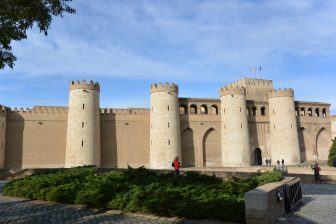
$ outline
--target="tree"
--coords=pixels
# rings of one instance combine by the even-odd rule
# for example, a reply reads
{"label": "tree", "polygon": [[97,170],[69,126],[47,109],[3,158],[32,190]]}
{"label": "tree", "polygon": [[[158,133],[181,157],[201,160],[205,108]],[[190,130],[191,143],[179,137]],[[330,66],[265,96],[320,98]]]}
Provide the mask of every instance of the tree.
{"label": "tree", "polygon": [[65,13],[75,14],[75,9],[67,4],[73,0],[0,0],[0,69],[4,69],[6,65],[11,68],[13,68],[15,64],[16,58],[13,54],[11,45],[12,41],[19,41],[27,38],[27,30],[32,28],[34,24],[36,24],[40,32],[47,36],[53,16],[59,17],[63,17]]}
{"label": "tree", "polygon": [[334,159],[335,161],[336,159],[336,139],[335,137],[332,141],[332,143],[329,153],[328,160],[328,164],[329,166],[333,166]]}

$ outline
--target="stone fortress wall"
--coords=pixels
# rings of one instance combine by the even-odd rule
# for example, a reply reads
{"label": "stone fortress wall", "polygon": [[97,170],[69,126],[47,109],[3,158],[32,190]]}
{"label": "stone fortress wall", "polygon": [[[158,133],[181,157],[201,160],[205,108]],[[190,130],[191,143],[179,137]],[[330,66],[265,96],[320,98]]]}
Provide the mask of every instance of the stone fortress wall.
{"label": "stone fortress wall", "polygon": [[[92,164],[105,168],[135,166],[144,166],[154,168],[168,168],[175,156],[180,156],[183,166],[209,167],[232,166],[245,166],[261,164],[267,158],[272,158],[273,163],[284,158],[286,163],[296,164],[303,161],[318,159],[325,160],[331,143],[332,130],[336,130],[336,120],[329,112],[330,103],[294,101],[290,90],[273,91],[273,82],[269,80],[248,79],[246,78],[224,86],[232,94],[220,93],[220,99],[191,98],[179,98],[177,85],[151,85],[151,108],[135,108],[123,109],[99,108],[99,90],[96,83],[79,82],[70,84],[69,107],[44,107],[36,106],[31,109],[12,109],[0,106],[0,168],[9,169],[67,167],[88,164]],[[278,132],[274,132],[274,125],[279,126]],[[279,156],[278,150],[283,150]]]}

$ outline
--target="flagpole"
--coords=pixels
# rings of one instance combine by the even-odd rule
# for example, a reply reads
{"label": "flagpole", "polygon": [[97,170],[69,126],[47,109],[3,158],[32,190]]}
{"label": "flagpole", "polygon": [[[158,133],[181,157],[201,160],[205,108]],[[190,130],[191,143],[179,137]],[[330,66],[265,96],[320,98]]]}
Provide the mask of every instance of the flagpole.
{"label": "flagpole", "polygon": [[259,66],[259,77],[261,80],[261,66]]}

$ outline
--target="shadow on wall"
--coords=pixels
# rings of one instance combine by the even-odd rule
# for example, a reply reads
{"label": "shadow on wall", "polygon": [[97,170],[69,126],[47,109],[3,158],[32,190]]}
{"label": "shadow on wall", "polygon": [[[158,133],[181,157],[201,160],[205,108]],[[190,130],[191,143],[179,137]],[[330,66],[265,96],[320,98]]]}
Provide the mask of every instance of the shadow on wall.
{"label": "shadow on wall", "polygon": [[300,148],[301,162],[304,162],[308,160],[308,154],[307,156],[308,152],[308,148],[306,147],[305,136],[305,134],[307,139],[308,137],[308,135],[304,133],[308,132],[306,131],[304,127],[300,127],[298,131],[299,143]]}
{"label": "shadow on wall", "polygon": [[222,155],[220,142],[221,142],[220,136],[218,132],[213,128],[209,128],[205,133],[202,140],[203,152],[203,166],[206,167],[221,167],[222,165]]}
{"label": "shadow on wall", "polygon": [[23,149],[23,140],[24,122],[24,118],[18,113],[14,111],[10,111],[12,112],[8,112],[7,119],[6,130],[5,153],[5,169],[21,169],[22,167]]}
{"label": "shadow on wall", "polygon": [[192,129],[188,127],[187,129],[183,131],[182,136],[181,142],[182,142],[181,146],[182,162],[182,166],[185,167],[195,167],[195,149],[194,144],[193,131]]}
{"label": "shadow on wall", "polygon": [[101,167],[104,168],[117,168],[118,164],[117,141],[116,119],[116,114],[109,114],[107,119],[101,118],[101,132],[100,130],[101,136]]}
{"label": "shadow on wall", "polygon": [[263,155],[265,158],[267,153],[263,153],[260,148],[260,144],[258,136],[258,129],[256,117],[255,114],[253,117],[253,115],[255,112],[252,114],[249,113],[250,116],[248,116],[249,126],[250,144],[251,148],[252,146],[251,153],[251,157],[252,165],[255,166],[262,165],[262,159]]}
{"label": "shadow on wall", "polygon": [[316,136],[316,150],[319,160],[327,160],[331,143],[331,140],[327,133],[326,129],[325,127],[321,127]]}
{"label": "shadow on wall", "polygon": [[[194,138],[194,133],[192,129],[191,129],[188,124],[188,127],[181,130],[181,145],[182,167],[194,167],[196,166]],[[179,108],[180,120],[181,127],[183,123],[186,122],[189,124],[189,115],[188,111],[187,106],[183,106]],[[182,119],[184,121],[181,121],[181,117]]]}
{"label": "shadow on wall", "polygon": [[[299,144],[300,150],[301,162],[304,162],[313,158],[313,154],[311,150],[310,150],[305,146],[310,143],[304,140],[310,136],[310,134],[308,134],[306,129],[303,126],[301,122],[301,116],[304,115],[304,112],[300,112],[302,111],[298,109],[300,108],[296,108],[296,119],[298,128],[298,132]],[[308,155],[309,152],[312,155]],[[310,159],[308,158],[311,157]]]}

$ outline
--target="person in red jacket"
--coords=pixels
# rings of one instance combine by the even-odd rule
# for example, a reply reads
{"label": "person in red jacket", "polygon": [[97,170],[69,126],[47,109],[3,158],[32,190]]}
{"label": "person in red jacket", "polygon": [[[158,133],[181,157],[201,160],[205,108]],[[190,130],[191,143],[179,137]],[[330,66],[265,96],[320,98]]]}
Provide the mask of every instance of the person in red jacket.
{"label": "person in red jacket", "polygon": [[177,156],[173,162],[173,166],[175,170],[176,175],[180,175],[180,170],[179,170],[181,166],[179,161],[178,158]]}

